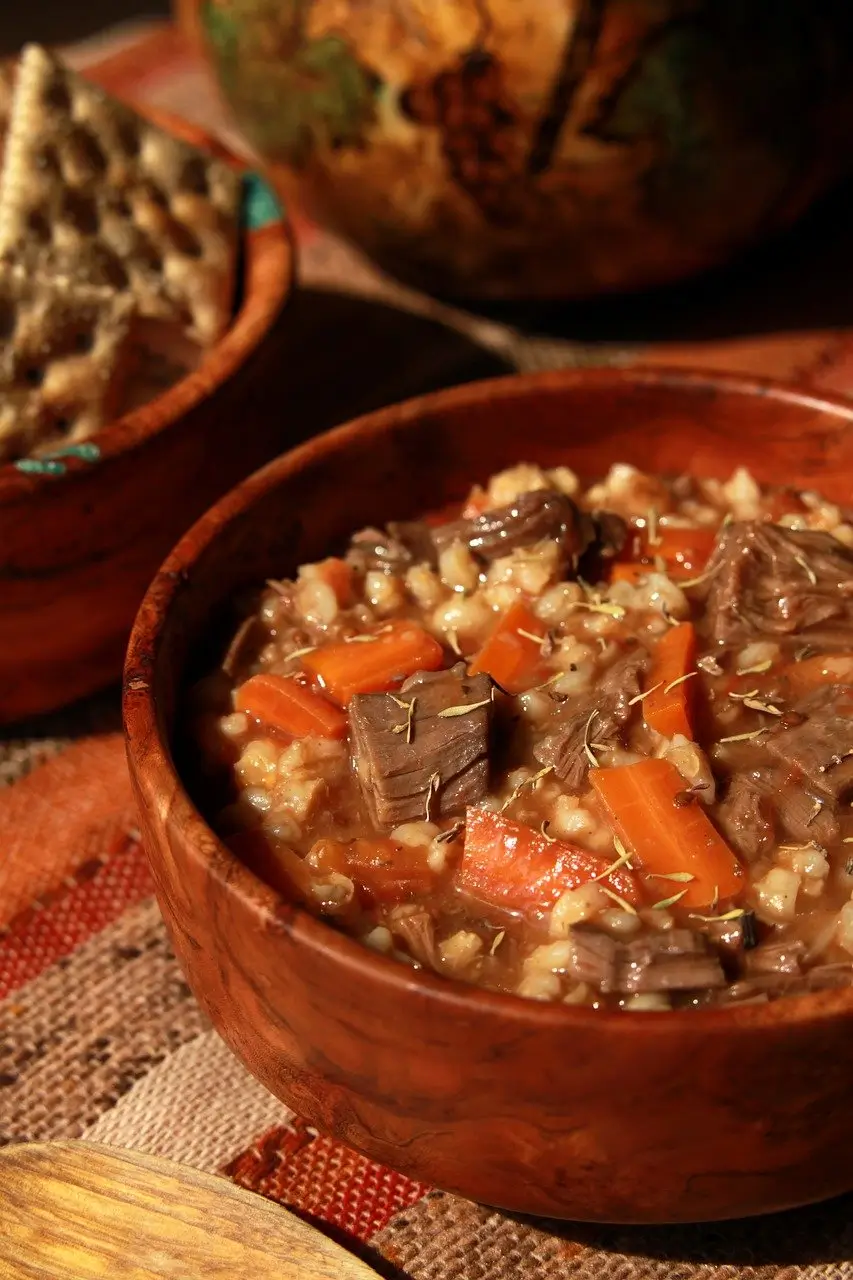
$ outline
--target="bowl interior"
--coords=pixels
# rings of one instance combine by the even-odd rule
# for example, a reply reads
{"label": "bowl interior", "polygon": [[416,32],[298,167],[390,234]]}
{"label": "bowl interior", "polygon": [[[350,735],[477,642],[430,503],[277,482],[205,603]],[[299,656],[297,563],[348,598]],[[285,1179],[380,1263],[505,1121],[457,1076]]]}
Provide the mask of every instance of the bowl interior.
{"label": "bowl interior", "polygon": [[179,544],[142,611],[130,657],[156,631],[156,686],[162,730],[171,742],[177,693],[212,663],[239,617],[237,596],[268,578],[288,576],[299,564],[340,549],[357,527],[414,516],[462,500],[473,483],[519,461],[570,465],[587,481],[604,473],[613,462],[627,462],[650,471],[728,477],[736,466],[746,466],[759,481],[817,488],[839,503],[849,498],[853,473],[853,408],[766,383],[654,370],[567,372],[473,384],[389,408],[317,438],[266,467],[227,496]]}

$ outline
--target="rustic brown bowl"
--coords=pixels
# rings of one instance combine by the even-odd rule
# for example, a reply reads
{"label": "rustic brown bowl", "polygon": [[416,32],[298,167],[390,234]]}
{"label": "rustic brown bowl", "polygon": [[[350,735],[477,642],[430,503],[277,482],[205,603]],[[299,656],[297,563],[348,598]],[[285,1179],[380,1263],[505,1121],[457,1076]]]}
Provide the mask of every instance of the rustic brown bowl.
{"label": "rustic brown bowl", "polygon": [[762,1005],[639,1015],[537,1003],[456,984],[372,953],[283,899],[244,868],[213,834],[186,791],[174,763],[181,693],[208,660],[231,622],[228,602],[239,589],[339,547],[353,528],[458,501],[471,483],[514,461],[567,462],[590,478],[618,459],[656,470],[726,475],[743,463],[761,480],[820,487],[831,498],[849,500],[853,478],[853,407],[773,384],[677,372],[595,371],[552,374],[469,385],[377,412],[307,443],[247,480],[202,519],[172,553],[144,600],[133,632],[125,673],[125,708],[129,761],[160,902],[189,983],[223,1037],[257,1077],[312,1124],[412,1177],[506,1209],[547,1216],[622,1223],[658,1223],[746,1216],[816,1201],[853,1187],[853,992],[829,991]]}
{"label": "rustic brown bowl", "polygon": [[[155,399],[106,427],[82,447],[48,461],[0,465],[0,724],[68,704],[119,677],[132,619],[151,576],[177,538],[217,497],[283,448],[282,415],[271,403],[279,354],[269,338],[293,285],[294,252],[284,218],[268,210],[268,224],[244,232],[241,295],[232,326],[197,369]],[[149,110],[145,113],[175,134],[213,151],[242,169],[236,159],[195,125]]]}

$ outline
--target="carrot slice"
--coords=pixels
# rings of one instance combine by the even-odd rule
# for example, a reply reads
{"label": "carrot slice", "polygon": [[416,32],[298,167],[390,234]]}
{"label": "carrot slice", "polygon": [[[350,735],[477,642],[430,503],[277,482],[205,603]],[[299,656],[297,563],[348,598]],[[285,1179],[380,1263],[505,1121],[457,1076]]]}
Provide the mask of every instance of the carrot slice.
{"label": "carrot slice", "polygon": [[793,696],[803,696],[823,685],[834,684],[853,684],[853,654],[822,655],[793,662],[784,666],[783,673]]}
{"label": "carrot slice", "polygon": [[318,693],[293,679],[272,674],[259,674],[251,677],[235,691],[235,709],[246,713],[268,726],[297,738],[316,736],[327,738],[344,738],[347,731],[347,719],[340,709]]}
{"label": "carrot slice", "polygon": [[325,868],[341,872],[349,877],[356,886],[361,902],[366,905],[373,903],[399,903],[429,893],[435,885],[436,875],[428,865],[428,846],[415,847],[399,844],[391,838],[356,838],[347,842],[328,839],[317,840],[311,851],[311,859],[318,875]]}
{"label": "carrot slice", "polygon": [[486,673],[503,689],[512,694],[524,692],[536,683],[541,671],[541,643],[546,634],[546,628],[523,601],[519,601],[500,617],[481,649],[475,656],[469,668],[471,674]]}
{"label": "carrot slice", "polygon": [[654,543],[649,541],[647,530],[637,530],[628,540],[625,550],[626,560],[614,565],[611,571],[611,581],[626,581],[634,583],[641,577],[653,571],[657,560],[663,561],[667,574],[676,581],[694,576],[704,569],[715,546],[717,530],[705,527],[684,527],[659,526]]}
{"label": "carrot slice", "polygon": [[609,822],[628,850],[634,854],[644,876],[691,876],[689,881],[651,880],[661,899],[669,897],[687,887],[679,906],[702,909],[717,900],[723,901],[736,897],[745,889],[746,880],[740,864],[699,803],[679,804],[687,785],[678,770],[667,760],[650,758],[631,765],[589,771],[590,782],[606,813]]}
{"label": "carrot slice", "polygon": [[612,862],[569,842],[549,839],[540,832],[496,813],[469,807],[467,814],[463,854],[454,877],[454,886],[462,893],[485,904],[537,918],[550,909],[563,893],[599,878],[604,886],[631,903],[640,901],[640,893],[636,878],[623,866],[603,876]]}
{"label": "carrot slice", "polygon": [[353,568],[343,560],[336,557],[330,557],[313,566],[318,576],[331,587],[334,592],[339,605],[344,608],[353,602]]}
{"label": "carrot slice", "polygon": [[305,657],[304,665],[318,677],[325,691],[340,705],[346,706],[355,694],[389,691],[414,672],[439,670],[444,664],[442,645],[422,628],[411,622],[391,623],[386,630],[363,641],[338,642],[324,645]]}
{"label": "carrot slice", "polygon": [[635,585],[653,569],[652,565],[636,562],[618,563],[613,564],[610,575],[610,583],[623,582]]}
{"label": "carrot slice", "polygon": [[692,712],[693,695],[692,678],[687,676],[695,670],[696,637],[692,623],[684,622],[667,631],[657,645],[647,682],[648,694],[643,701],[644,718],[649,727],[667,737],[681,734],[689,739],[693,739]]}

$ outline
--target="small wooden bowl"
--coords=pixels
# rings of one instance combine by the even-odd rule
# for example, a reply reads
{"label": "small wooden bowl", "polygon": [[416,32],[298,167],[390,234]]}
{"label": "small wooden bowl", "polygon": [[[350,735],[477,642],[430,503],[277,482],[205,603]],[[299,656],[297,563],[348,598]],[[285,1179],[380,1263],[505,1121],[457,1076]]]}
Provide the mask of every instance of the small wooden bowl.
{"label": "small wooden bowl", "polygon": [[[118,678],[133,617],[153,573],[180,534],[219,496],[283,447],[282,418],[271,398],[280,354],[269,339],[294,283],[294,251],[286,224],[268,190],[257,184],[254,226],[248,225],[243,236],[240,301],[231,327],[195,370],[158,397],[106,427],[89,441],[48,462],[0,464],[0,724],[65,705]],[[213,151],[242,170],[245,166],[196,126],[151,109],[144,112],[173,134]]]}
{"label": "small wooden bowl", "polygon": [[317,1127],[414,1178],[511,1211],[588,1221],[658,1223],[742,1217],[816,1201],[853,1188],[853,991],[829,991],[762,1005],[638,1015],[536,1003],[442,980],[375,954],[284,900],[242,866],[211,832],[184,788],[173,761],[181,695],[232,623],[228,601],[242,588],[340,547],[352,529],[460,500],[472,482],[516,461],[566,462],[590,479],[618,460],[659,471],[725,476],[742,463],[761,481],[820,487],[831,499],[848,500],[853,480],[853,408],[772,384],[678,372],[600,371],[552,374],[469,385],[375,413],[305,444],[249,479],[207,514],[179,544],[145,597],[132,637],[124,680],[129,761],[160,903],[190,985],[227,1043],[265,1085]]}

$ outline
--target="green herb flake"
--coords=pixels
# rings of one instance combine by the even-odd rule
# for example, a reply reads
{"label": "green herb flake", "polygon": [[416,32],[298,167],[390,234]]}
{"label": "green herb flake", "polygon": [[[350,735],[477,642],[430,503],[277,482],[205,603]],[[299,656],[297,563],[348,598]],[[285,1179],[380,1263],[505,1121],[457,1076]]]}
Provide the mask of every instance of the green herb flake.
{"label": "green herb flake", "polygon": [[472,704],[466,704],[448,707],[442,710],[437,713],[438,718],[454,718],[466,715],[491,704],[492,697]]}
{"label": "green herb flake", "polygon": [[708,923],[718,923],[731,921],[742,918],[746,913],[743,908],[735,908],[721,915],[712,915],[708,916],[704,915],[691,913],[690,918],[699,920]]}
{"label": "green herb flake", "polygon": [[664,899],[657,902],[652,905],[652,910],[664,910],[669,908],[677,903],[687,894],[688,890],[684,889],[670,897]]}
{"label": "green herb flake", "polygon": [[743,676],[751,674],[762,674],[768,671],[773,665],[773,659],[768,659],[749,667],[736,669],[737,676]]}
{"label": "green herb flake", "polygon": [[669,693],[677,687],[694,677],[698,675],[698,671],[691,671],[670,682],[664,689],[664,693]]}
{"label": "green herb flake", "polygon": [[664,681],[659,681],[649,689],[631,698],[627,704],[629,707],[640,703],[663,686]]}
{"label": "green herb flake", "polygon": [[613,891],[601,884],[599,889],[622,910],[628,914],[635,916],[638,914],[634,907],[628,902]]}

